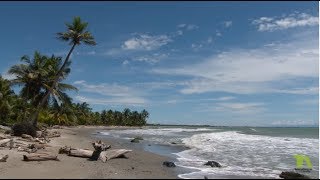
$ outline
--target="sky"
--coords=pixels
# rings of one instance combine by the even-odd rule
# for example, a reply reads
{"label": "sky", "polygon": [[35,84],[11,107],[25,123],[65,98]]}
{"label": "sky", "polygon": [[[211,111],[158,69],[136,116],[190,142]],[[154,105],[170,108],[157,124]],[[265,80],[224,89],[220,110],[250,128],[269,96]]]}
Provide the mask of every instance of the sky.
{"label": "sky", "polygon": [[[146,109],[150,114],[148,123],[203,125],[236,126],[319,126],[319,3],[315,2],[0,2],[0,21],[2,25],[0,31],[0,72],[7,80],[15,77],[6,73],[12,65],[20,63],[20,58],[24,55],[32,56],[36,50],[47,55],[53,54],[64,57],[70,48],[69,44],[56,40],[56,33],[66,31],[65,23],[71,22],[73,17],[80,16],[82,20],[89,23],[88,29],[95,38],[97,46],[78,45],[71,57],[71,72],[66,82],[78,87],[79,92],[68,92],[75,102],[88,102],[95,111],[106,109],[122,110],[127,107],[139,111]],[[15,91],[19,92],[19,87],[15,87]]]}

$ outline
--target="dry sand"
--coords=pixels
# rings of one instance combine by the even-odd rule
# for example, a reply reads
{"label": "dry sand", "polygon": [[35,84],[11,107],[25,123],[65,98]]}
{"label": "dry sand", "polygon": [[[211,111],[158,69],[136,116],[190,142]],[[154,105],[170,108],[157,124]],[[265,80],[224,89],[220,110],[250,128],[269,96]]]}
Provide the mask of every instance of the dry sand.
{"label": "dry sand", "polygon": [[[54,129],[61,132],[61,137],[51,139],[51,140],[48,144],[53,147],[47,147],[46,151],[52,152],[58,155],[59,161],[34,161],[28,162],[22,161],[23,155],[28,153],[24,152],[19,152],[15,149],[9,150],[8,148],[0,149],[0,156],[6,154],[10,155],[6,162],[0,162],[0,178],[26,178],[30,179],[39,178],[74,178],[97,179],[114,178],[133,179],[137,178],[142,179],[156,179],[160,178],[169,179],[176,179],[178,178],[173,169],[161,165],[163,161],[169,160],[169,158],[143,151],[135,150],[126,154],[127,159],[123,158],[112,159],[104,163],[100,161],[89,161],[85,158],[71,157],[64,154],[58,154],[58,149],[66,145],[77,148],[84,148],[93,149],[91,142],[98,139],[90,137],[90,134],[97,129],[102,129],[102,127],[85,127],[81,127]],[[111,144],[112,148],[121,148],[117,142],[114,142],[103,140],[104,143]]]}

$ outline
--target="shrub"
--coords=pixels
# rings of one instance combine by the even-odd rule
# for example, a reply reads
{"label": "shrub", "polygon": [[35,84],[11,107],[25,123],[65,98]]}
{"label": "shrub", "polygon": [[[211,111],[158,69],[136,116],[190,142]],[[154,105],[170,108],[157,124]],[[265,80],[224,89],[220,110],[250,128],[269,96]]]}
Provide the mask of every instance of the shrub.
{"label": "shrub", "polygon": [[34,137],[36,137],[36,129],[37,131],[36,127],[34,127],[31,123],[27,122],[20,122],[22,123],[17,123],[13,125],[12,130],[13,135],[16,136],[21,136],[22,134],[26,134],[30,135]]}

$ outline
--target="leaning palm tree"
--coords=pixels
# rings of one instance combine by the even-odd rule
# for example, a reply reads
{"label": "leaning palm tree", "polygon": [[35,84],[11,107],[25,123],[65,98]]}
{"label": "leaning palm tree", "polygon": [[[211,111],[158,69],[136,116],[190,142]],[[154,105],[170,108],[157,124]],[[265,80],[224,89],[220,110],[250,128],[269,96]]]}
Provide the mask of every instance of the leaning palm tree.
{"label": "leaning palm tree", "polygon": [[50,93],[54,93],[52,91],[57,84],[57,83],[62,76],[62,72],[64,68],[69,61],[69,59],[76,45],[81,45],[79,44],[83,43],[87,45],[96,45],[94,38],[89,31],[85,31],[88,25],[88,23],[84,22],[81,21],[80,17],[75,17],[72,23],[66,23],[67,28],[67,32],[61,32],[57,33],[57,38],[63,41],[67,41],[71,47],[65,59],[63,64],[60,69],[57,73],[54,80],[52,85],[46,93],[38,105],[35,112],[31,117],[31,121],[32,121],[34,126],[37,126],[37,119],[40,109],[44,106],[46,102],[49,97]]}
{"label": "leaning palm tree", "polygon": [[62,76],[56,84],[56,86],[52,86],[54,81],[57,73],[62,65],[62,58],[53,56],[49,57],[42,55],[38,52],[35,52],[33,59],[31,59],[27,56],[22,56],[21,61],[25,63],[12,66],[9,70],[9,74],[15,75],[17,77],[11,81],[11,85],[16,85],[23,86],[20,92],[20,96],[24,99],[24,101],[30,104],[32,108],[28,110],[35,112],[37,111],[37,106],[46,94],[50,92],[48,97],[44,103],[43,102],[44,106],[48,106],[50,102],[52,102],[55,100],[62,102],[67,101],[68,97],[65,91],[70,90],[77,90],[77,88],[71,85],[60,82],[65,79],[70,72],[70,62],[66,63],[64,69],[62,69]]}

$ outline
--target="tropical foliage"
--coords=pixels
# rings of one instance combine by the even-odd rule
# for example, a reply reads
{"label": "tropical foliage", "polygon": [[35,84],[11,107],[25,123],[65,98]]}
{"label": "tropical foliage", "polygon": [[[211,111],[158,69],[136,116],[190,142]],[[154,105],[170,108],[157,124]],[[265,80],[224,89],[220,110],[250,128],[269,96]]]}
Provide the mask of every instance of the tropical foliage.
{"label": "tropical foliage", "polygon": [[[62,83],[67,78],[71,71],[70,64],[71,66],[70,56],[76,46],[81,44],[92,45],[97,45],[91,33],[86,30],[88,23],[82,21],[79,17],[75,17],[72,23],[67,23],[67,32],[57,33],[57,38],[61,40],[69,42],[71,49],[64,60],[60,57],[54,55],[50,56],[44,55],[37,51],[34,53],[33,58],[25,55],[20,59],[21,63],[13,66],[9,69],[8,73],[16,78],[9,81],[0,76],[0,124],[13,124],[19,122],[32,124],[37,127],[37,121],[50,125],[111,125],[134,126],[141,126],[145,125],[149,114],[146,110],[140,112],[131,110],[126,107],[122,112],[115,110],[104,110],[101,112],[94,112],[86,102],[80,103],[73,103],[72,98],[68,96],[67,91],[78,89],[70,84]],[[12,90],[13,86],[19,89],[17,94]]]}

